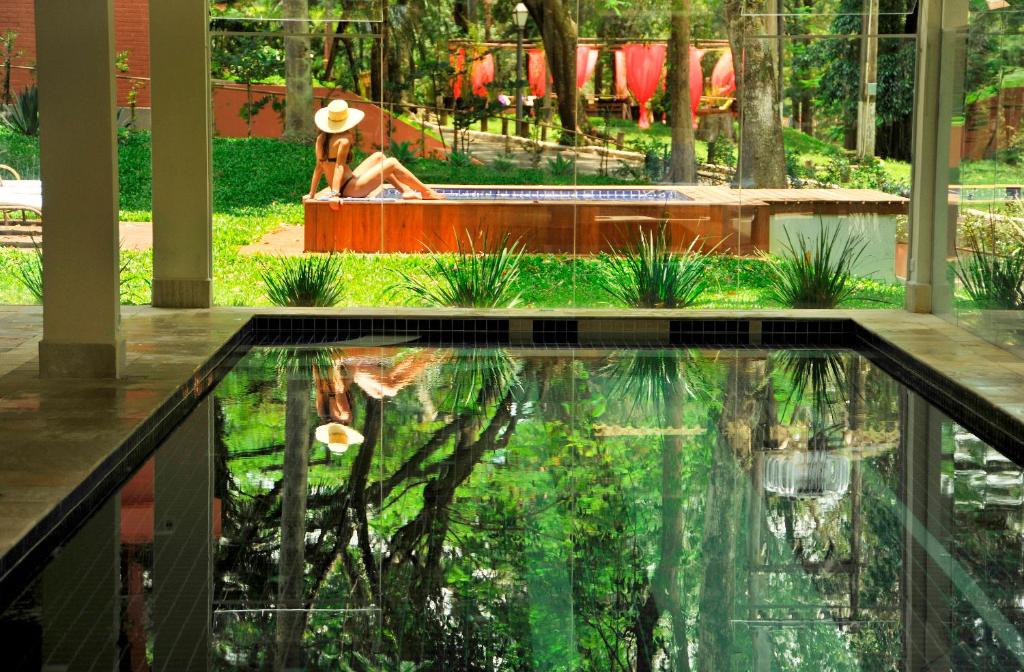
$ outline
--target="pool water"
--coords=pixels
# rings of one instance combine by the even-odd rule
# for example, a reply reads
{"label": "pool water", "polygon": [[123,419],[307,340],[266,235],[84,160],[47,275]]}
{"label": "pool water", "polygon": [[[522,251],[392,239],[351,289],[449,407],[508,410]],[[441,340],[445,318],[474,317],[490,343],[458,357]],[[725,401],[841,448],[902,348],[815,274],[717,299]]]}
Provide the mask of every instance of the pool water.
{"label": "pool water", "polygon": [[[555,187],[533,188],[459,187],[440,187],[435,190],[444,195],[446,200],[557,201],[622,201],[639,202],[688,201],[693,199],[678,191],[673,189],[645,188],[633,189],[609,188],[559,188]],[[374,200],[396,200],[401,198],[400,192],[388,186]]]}
{"label": "pool water", "polygon": [[855,352],[724,350],[425,349],[363,342],[329,349],[252,349],[105,508],[98,513],[0,620],[8,669],[41,669],[48,663],[116,656],[120,669],[317,670],[789,670],[1022,669],[1024,482],[1021,469]]}

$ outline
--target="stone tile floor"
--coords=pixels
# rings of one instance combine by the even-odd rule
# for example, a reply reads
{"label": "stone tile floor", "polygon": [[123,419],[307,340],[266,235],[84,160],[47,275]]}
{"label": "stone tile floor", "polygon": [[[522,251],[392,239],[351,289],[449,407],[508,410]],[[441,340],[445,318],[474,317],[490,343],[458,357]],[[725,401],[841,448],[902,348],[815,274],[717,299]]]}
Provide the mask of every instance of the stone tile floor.
{"label": "stone tile floor", "polygon": [[[128,349],[126,375],[120,380],[40,379],[37,374],[36,349],[43,325],[40,307],[0,306],[0,555],[6,552],[80,483],[255,313],[256,309],[164,310],[142,307],[125,308],[122,321]],[[457,316],[562,317],[596,318],[741,317],[849,317],[1024,421],[1024,360],[936,317],[881,310],[819,311],[640,311],[602,310],[546,311],[531,310],[491,312],[468,310],[365,309],[356,311],[303,309],[282,311],[293,314],[351,314],[385,316],[418,314],[434,317]]]}

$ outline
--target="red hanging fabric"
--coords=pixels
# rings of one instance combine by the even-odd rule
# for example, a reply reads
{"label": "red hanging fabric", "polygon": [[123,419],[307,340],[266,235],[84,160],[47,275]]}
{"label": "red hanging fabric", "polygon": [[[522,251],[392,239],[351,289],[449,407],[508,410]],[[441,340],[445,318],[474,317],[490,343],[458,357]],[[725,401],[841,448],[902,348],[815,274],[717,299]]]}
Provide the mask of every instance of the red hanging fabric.
{"label": "red hanging fabric", "polygon": [[732,51],[730,49],[725,51],[716,63],[712,72],[711,79],[711,87],[713,95],[721,97],[727,97],[736,91],[736,83]]}
{"label": "red hanging fabric", "polygon": [[704,85],[702,68],[701,63],[704,52],[691,46],[689,49],[689,72],[690,104],[693,128],[696,129],[698,125],[698,120],[697,113]]}
{"label": "red hanging fabric", "polygon": [[621,49],[614,51],[615,73],[615,98],[620,100],[628,98],[627,74],[626,59],[623,51]]}
{"label": "red hanging fabric", "polygon": [[651,116],[648,104],[657,87],[665,60],[666,50],[666,44],[631,44],[624,47],[627,75],[627,85],[630,91],[640,106],[640,116],[639,127],[645,129],[651,126]]}
{"label": "red hanging fabric", "polygon": [[451,53],[449,58],[451,66],[455,72],[452,82],[453,97],[457,99],[462,97],[462,91],[465,63],[465,48],[460,48]]}
{"label": "red hanging fabric", "polygon": [[577,88],[581,90],[594,72],[599,54],[597,50],[589,46],[581,45],[577,47],[576,58]]}
{"label": "red hanging fabric", "polygon": [[545,54],[543,49],[537,48],[533,48],[528,51],[527,76],[530,92],[534,97],[543,97],[546,91],[547,70]]}
{"label": "red hanging fabric", "polygon": [[488,94],[487,85],[493,81],[495,76],[495,67],[493,55],[489,53],[475,59],[472,65],[470,77],[472,90],[475,95],[483,97],[487,97]]}

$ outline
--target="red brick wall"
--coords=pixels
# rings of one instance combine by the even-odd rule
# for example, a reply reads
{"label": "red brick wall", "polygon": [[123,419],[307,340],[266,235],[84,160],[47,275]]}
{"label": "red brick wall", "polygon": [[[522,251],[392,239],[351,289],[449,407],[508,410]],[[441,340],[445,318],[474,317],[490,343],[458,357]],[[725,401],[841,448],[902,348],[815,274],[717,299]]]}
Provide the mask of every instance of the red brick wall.
{"label": "red brick wall", "polygon": [[[128,61],[129,69],[127,73],[118,73],[118,105],[126,105],[130,82],[127,76],[149,78],[149,68],[148,0],[114,0],[115,24],[115,48],[117,52],[129,50]],[[12,63],[17,66],[12,72],[12,89],[19,90],[34,81],[33,73],[27,68],[35,64],[35,50],[34,0],[0,0],[0,34],[12,29],[17,35],[14,51],[22,53]],[[148,80],[138,92],[137,104],[142,108],[150,105]]]}

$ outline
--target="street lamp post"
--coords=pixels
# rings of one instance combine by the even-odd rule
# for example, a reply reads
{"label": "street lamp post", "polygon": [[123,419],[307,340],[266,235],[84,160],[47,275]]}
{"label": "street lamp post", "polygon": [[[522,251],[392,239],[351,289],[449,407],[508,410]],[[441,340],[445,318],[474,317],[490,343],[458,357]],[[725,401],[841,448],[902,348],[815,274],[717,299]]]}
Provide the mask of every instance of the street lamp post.
{"label": "street lamp post", "polygon": [[524,136],[523,129],[522,61],[524,29],[528,18],[528,9],[521,1],[514,7],[513,19],[517,27],[516,77],[516,133]]}

